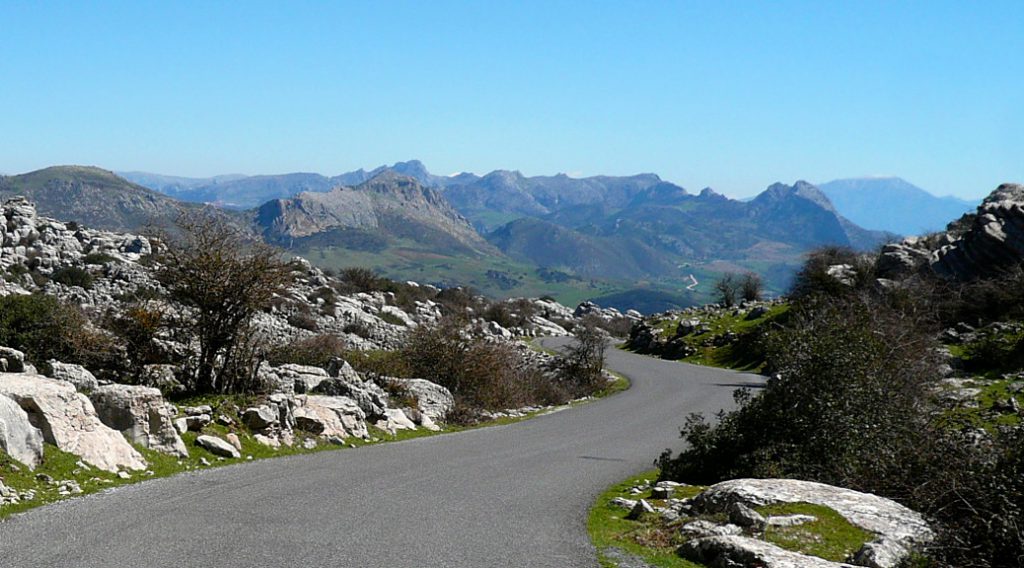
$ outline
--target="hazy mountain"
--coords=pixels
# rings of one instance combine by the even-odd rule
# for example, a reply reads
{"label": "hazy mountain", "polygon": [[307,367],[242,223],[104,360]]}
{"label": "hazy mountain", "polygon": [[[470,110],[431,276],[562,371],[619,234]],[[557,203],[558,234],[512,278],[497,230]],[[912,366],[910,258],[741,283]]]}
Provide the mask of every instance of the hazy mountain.
{"label": "hazy mountain", "polygon": [[487,230],[509,220],[524,216],[544,217],[555,223],[571,226],[599,218],[627,205],[643,192],[660,185],[669,186],[675,190],[685,192],[682,188],[664,182],[655,174],[643,174],[623,177],[597,176],[586,178],[574,178],[564,175],[526,177],[517,171],[497,170],[469,183],[452,183],[443,190],[448,200],[479,228]]}
{"label": "hazy mountain", "polygon": [[181,204],[177,201],[150,189],[130,182],[109,171],[94,167],[76,166],[56,166],[24,174],[0,177],[0,199],[16,196],[24,196],[36,203],[39,214],[49,217],[78,222],[91,227],[110,230],[136,232],[152,223],[165,223],[174,220]]}
{"label": "hazy mountain", "polygon": [[389,246],[404,240],[415,246],[431,249],[440,254],[493,254],[497,253],[443,197],[437,190],[423,186],[414,179],[386,170],[375,177],[354,187],[338,187],[326,192],[305,192],[288,199],[275,199],[264,204],[255,212],[255,222],[267,239],[288,246],[334,246],[379,252]]}
{"label": "hazy mountain", "polygon": [[833,180],[819,186],[841,213],[855,223],[865,228],[883,230],[904,235],[916,235],[943,229],[948,222],[975,208],[980,200],[972,201],[949,197],[937,197],[897,177],[861,178]]}
{"label": "hazy mountain", "polygon": [[470,183],[479,178],[471,173],[450,177],[432,175],[418,159],[405,162],[398,162],[390,166],[381,166],[369,171],[361,169],[330,177],[315,173],[294,173],[248,176],[237,174],[226,175],[209,178],[189,178],[141,172],[125,172],[120,174],[136,183],[184,201],[217,204],[224,207],[239,209],[253,208],[273,199],[285,199],[303,192],[326,192],[336,187],[358,185],[389,171],[415,179],[421,184],[428,187],[442,187],[455,183]]}
{"label": "hazy mountain", "polygon": [[146,172],[132,171],[130,172],[114,172],[119,176],[131,182],[178,199],[186,200],[190,193],[201,187],[215,185],[239,180],[248,177],[242,174],[231,174],[202,178],[195,178],[155,174]]}

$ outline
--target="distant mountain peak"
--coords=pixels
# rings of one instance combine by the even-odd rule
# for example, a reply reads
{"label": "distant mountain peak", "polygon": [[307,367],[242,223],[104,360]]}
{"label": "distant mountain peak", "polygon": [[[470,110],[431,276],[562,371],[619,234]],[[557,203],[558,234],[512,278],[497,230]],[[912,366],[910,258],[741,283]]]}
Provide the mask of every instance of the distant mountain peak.
{"label": "distant mountain peak", "polygon": [[755,198],[754,203],[761,203],[785,200],[795,197],[804,199],[810,201],[823,208],[831,212],[835,212],[835,208],[827,196],[817,187],[803,180],[798,180],[791,186],[778,182],[770,186],[761,194]]}

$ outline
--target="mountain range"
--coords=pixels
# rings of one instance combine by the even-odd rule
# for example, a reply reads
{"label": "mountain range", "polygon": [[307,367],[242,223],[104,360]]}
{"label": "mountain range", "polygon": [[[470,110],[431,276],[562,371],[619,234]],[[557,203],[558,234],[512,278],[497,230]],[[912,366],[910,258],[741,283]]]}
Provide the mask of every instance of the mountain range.
{"label": "mountain range", "polygon": [[887,231],[903,235],[919,235],[944,229],[949,221],[975,209],[981,200],[965,200],[954,197],[938,197],[898,177],[868,177],[864,178],[842,179],[820,184],[819,188],[843,214],[852,221],[865,228]]}
{"label": "mountain range", "polygon": [[516,171],[499,170],[485,175],[436,176],[415,160],[369,170],[359,170],[330,177],[314,174],[189,178],[133,172],[120,176],[97,168],[57,167],[18,176],[0,177],[0,195],[24,194],[37,203],[44,214],[108,229],[138,230],[155,218],[165,218],[182,207],[216,204],[261,237],[327,267],[368,266],[390,276],[441,285],[468,284],[495,295],[554,295],[569,302],[594,298],[645,304],[648,310],[681,306],[708,299],[712,282],[721,272],[752,270],[763,275],[771,291],[783,291],[806,250],[826,244],[868,249],[894,237],[891,233],[865,229],[843,215],[824,192],[806,182],[772,185],[751,201],[732,200],[707,188],[695,194],[654,174],[576,178],[565,175],[527,177]]}

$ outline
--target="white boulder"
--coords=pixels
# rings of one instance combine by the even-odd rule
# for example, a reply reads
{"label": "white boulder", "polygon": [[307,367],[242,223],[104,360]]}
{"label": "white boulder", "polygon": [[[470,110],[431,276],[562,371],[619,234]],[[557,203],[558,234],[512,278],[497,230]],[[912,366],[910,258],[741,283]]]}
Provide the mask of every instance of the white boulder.
{"label": "white boulder", "polygon": [[169,407],[158,389],[152,387],[112,384],[99,387],[92,391],[90,397],[101,421],[108,426],[119,431],[129,440],[146,448],[181,457],[188,457],[188,451],[177,430]]}
{"label": "white boulder", "polygon": [[43,455],[43,437],[41,432],[30,423],[27,413],[12,399],[6,396],[0,396],[0,448],[12,458],[25,465],[30,469],[34,469],[41,462]]}
{"label": "white boulder", "polygon": [[37,375],[23,374],[6,374],[0,377],[0,395],[6,395],[14,400],[29,416],[33,424],[39,425],[44,441],[53,444],[60,450],[77,455],[85,462],[97,468],[112,472],[122,469],[144,470],[147,462],[125,439],[121,433],[102,424],[90,400],[77,392],[71,384]]}

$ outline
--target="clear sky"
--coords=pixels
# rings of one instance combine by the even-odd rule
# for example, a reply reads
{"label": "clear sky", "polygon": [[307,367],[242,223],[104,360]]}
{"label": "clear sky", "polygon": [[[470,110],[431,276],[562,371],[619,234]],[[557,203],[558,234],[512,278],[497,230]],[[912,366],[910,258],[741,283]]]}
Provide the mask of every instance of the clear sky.
{"label": "clear sky", "polygon": [[418,157],[435,173],[517,169],[528,175],[562,173],[577,175],[653,172],[692,190],[709,186],[735,196],[752,195],[772,182],[897,174],[937,194],[981,196],[1003,181],[1024,181],[1024,2],[884,2],[815,0],[810,2],[445,2],[434,0],[407,2],[47,2],[0,0],[0,172],[18,173],[50,165],[71,163],[190,176],[316,171],[327,175]]}

